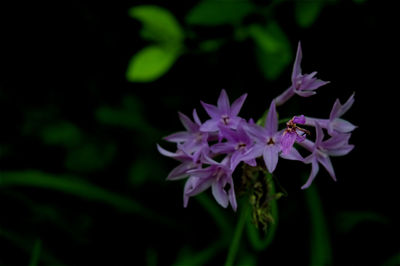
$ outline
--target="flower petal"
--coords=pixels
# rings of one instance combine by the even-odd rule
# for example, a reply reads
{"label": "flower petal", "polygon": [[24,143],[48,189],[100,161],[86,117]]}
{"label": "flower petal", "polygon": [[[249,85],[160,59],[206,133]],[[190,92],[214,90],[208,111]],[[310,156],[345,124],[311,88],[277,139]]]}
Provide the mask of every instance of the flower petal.
{"label": "flower petal", "polygon": [[315,157],[314,158],[312,161],[312,167],[310,175],[307,181],[301,188],[301,189],[305,189],[309,187],[312,183],[316,176],[319,170],[319,166],[317,161]]}
{"label": "flower petal", "polygon": [[299,115],[301,116],[295,116],[293,119],[293,123],[298,124],[305,124],[306,120],[304,115]]}
{"label": "flower petal", "polygon": [[166,179],[169,180],[177,180],[182,179],[188,176],[190,176],[189,175],[188,171],[194,169],[198,167],[197,165],[192,162],[188,161],[186,162],[184,162],[173,169],[169,174]]}
{"label": "flower petal", "polygon": [[181,122],[187,131],[192,132],[198,130],[199,126],[190,120],[191,119],[184,114],[180,112],[178,112],[179,118]]}
{"label": "flower petal", "polygon": [[278,128],[278,121],[275,103],[275,100],[272,100],[272,101],[269,108],[268,114],[266,118],[265,127],[267,130],[270,136],[271,136],[276,133],[276,132]]}
{"label": "flower petal", "polygon": [[205,132],[214,132],[219,130],[218,125],[219,121],[215,119],[212,119],[208,120],[200,126],[200,131]]}
{"label": "flower petal", "polygon": [[191,134],[187,132],[176,132],[178,133],[174,133],[168,136],[164,137],[164,139],[170,142],[176,142],[176,143],[188,141],[187,140],[190,138]]}
{"label": "flower petal", "polygon": [[292,83],[296,78],[297,76],[301,74],[301,67],[302,55],[301,44],[299,41],[298,46],[296,56],[293,68],[292,75]]}
{"label": "flower petal", "polygon": [[221,115],[220,111],[216,106],[209,104],[205,103],[201,101],[201,103],[203,107],[210,117],[213,118],[219,119]]}
{"label": "flower petal", "polygon": [[228,206],[229,202],[228,196],[225,190],[224,189],[224,183],[221,178],[219,181],[215,182],[213,182],[211,186],[212,188],[212,193],[214,197],[218,204],[225,208]]}
{"label": "flower petal", "polygon": [[229,190],[228,191],[229,201],[231,205],[233,210],[236,211],[237,209],[237,203],[235,193],[234,186],[232,178],[228,178],[228,183],[230,186]]}
{"label": "flower petal", "polygon": [[352,106],[355,100],[354,101],[354,97],[355,93],[353,93],[346,102],[346,103],[342,105],[339,111],[338,116],[341,116],[347,112]]}
{"label": "flower petal", "polygon": [[[341,133],[347,133],[353,131],[353,130],[358,127],[349,122],[345,120],[340,118],[335,118],[331,123],[331,131],[333,130],[334,130]],[[333,132],[329,132],[331,133]]]}
{"label": "flower petal", "polygon": [[229,114],[230,112],[230,105],[229,98],[225,90],[226,89],[222,89],[220,95],[218,99],[217,105],[218,109],[223,113],[221,114]]}
{"label": "flower petal", "polygon": [[263,155],[264,161],[266,165],[269,172],[272,173],[275,169],[277,165],[279,157],[278,155],[279,149],[276,148],[275,145],[270,145],[272,146],[266,146],[264,150]]}
{"label": "flower petal", "polygon": [[193,116],[195,123],[199,125],[200,127],[201,123],[201,122],[197,113],[196,109],[194,109],[193,112]]}
{"label": "flower petal", "polygon": [[247,93],[245,93],[233,102],[230,111],[230,115],[233,116],[233,117],[238,115],[247,96]]}
{"label": "flower petal", "polygon": [[285,155],[287,155],[290,151],[297,137],[297,134],[295,133],[284,133],[281,139],[281,145],[282,153]]}
{"label": "flower petal", "polygon": [[318,160],[324,167],[328,172],[333,179],[335,182],[336,180],[336,178],[333,166],[332,165],[331,161],[329,157],[330,156],[318,156]]}

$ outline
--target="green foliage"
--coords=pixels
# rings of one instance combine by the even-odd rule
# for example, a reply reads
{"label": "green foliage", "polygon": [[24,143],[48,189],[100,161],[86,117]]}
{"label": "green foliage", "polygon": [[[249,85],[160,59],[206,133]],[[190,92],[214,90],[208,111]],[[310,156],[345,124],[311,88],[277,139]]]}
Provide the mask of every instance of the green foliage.
{"label": "green foliage", "polygon": [[69,122],[65,121],[61,121],[57,123],[49,125],[43,128],[41,132],[41,136],[44,143],[48,145],[57,145],[65,147],[71,147],[76,145],[80,142],[82,138],[82,134],[77,126]]}
{"label": "green foliage", "polygon": [[143,26],[141,33],[143,38],[153,41],[156,43],[142,49],[133,56],[130,61],[127,69],[126,76],[127,80],[133,82],[151,82],[157,79],[166,73],[172,66],[180,54],[183,46],[184,33],[176,18],[167,10],[158,6],[146,5],[134,7],[129,10],[129,15],[134,18],[142,22]]}
{"label": "green foliage", "polygon": [[136,19],[140,21],[143,25],[142,36],[147,39],[162,43],[177,43],[183,40],[184,36],[184,32],[176,19],[171,12],[161,7],[153,5],[143,5],[130,8],[128,12],[131,17]]}
{"label": "green foliage", "polygon": [[0,188],[8,187],[23,186],[40,188],[53,190],[77,196],[81,198],[106,204],[114,207],[122,211],[131,212],[135,213],[145,218],[167,224],[171,226],[175,224],[169,218],[163,217],[152,211],[146,208],[134,200],[109,191],[100,187],[93,185],[79,177],[73,176],[58,176],[38,171],[30,170],[18,171],[2,172],[0,178]]}
{"label": "green foliage", "polygon": [[249,1],[244,0],[240,1],[230,0],[203,0],[198,4],[190,11],[186,17],[187,24],[191,24],[207,26],[216,26],[226,24],[237,24],[241,22],[245,16],[249,14],[255,10],[255,6]]}
{"label": "green foliage", "polygon": [[295,2],[295,17],[297,24],[301,27],[305,28],[309,27],[315,22],[319,15],[324,5],[324,0],[310,1],[299,0]]}
{"label": "green foliage", "polygon": [[37,266],[39,261],[41,249],[42,244],[40,239],[37,239],[34,244],[30,261],[29,266]]}
{"label": "green foliage", "polygon": [[160,45],[152,45],[144,48],[134,55],[130,61],[127,69],[126,76],[127,80],[133,82],[150,82],[155,80],[164,75],[172,66],[176,60],[179,55],[179,51],[176,49],[169,49]]}
{"label": "green foliage", "polygon": [[69,150],[66,158],[65,165],[68,170],[80,172],[90,172],[102,169],[110,163],[115,154],[116,150],[116,145],[109,143],[99,143],[87,140],[79,145]]}
{"label": "green foliage", "polygon": [[254,24],[249,27],[249,33],[256,45],[255,51],[257,60],[262,72],[267,79],[272,80],[276,79],[289,64],[291,62],[292,54],[290,43],[286,35],[280,27],[275,21],[271,21],[264,27],[257,24]]}
{"label": "green foliage", "polygon": [[343,233],[347,233],[354,229],[358,224],[365,222],[372,222],[382,224],[388,224],[390,221],[385,217],[378,213],[370,211],[345,211],[347,212],[342,212],[338,213],[337,218],[337,227],[339,231]]}

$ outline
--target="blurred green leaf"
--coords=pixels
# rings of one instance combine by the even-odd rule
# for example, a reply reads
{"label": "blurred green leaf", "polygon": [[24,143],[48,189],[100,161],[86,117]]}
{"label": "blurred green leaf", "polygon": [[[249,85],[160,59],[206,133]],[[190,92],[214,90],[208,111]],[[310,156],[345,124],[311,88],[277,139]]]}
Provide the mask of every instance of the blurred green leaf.
{"label": "blurred green leaf", "polygon": [[[0,238],[5,239],[11,243],[15,246],[21,249],[26,253],[31,255],[31,262],[32,260],[32,255],[38,252],[37,241],[39,240],[36,240],[32,246],[32,240],[28,239],[26,235],[18,235],[10,230],[5,230],[2,228],[0,228]],[[40,244],[40,259],[48,265],[55,265],[62,266],[63,264],[57,259],[47,252],[43,250],[42,246]],[[0,181],[0,186],[1,184],[1,179]]]}
{"label": "blurred green leaf", "polygon": [[176,18],[172,15],[170,11],[159,6],[153,5],[143,5],[130,8],[128,12],[131,17],[137,19],[143,23],[142,37],[159,42],[166,43],[176,43],[182,41],[184,37],[184,33]]}
{"label": "blurred green leaf", "polygon": [[236,265],[243,266],[257,266],[257,255],[255,254],[251,254],[247,252],[246,252],[241,256],[240,256]]}
{"label": "blurred green leaf", "polygon": [[42,247],[41,240],[39,239],[37,239],[34,244],[32,252],[30,261],[29,266],[34,266],[38,265],[39,260],[41,251],[41,245]]}
{"label": "blurred green leaf", "polygon": [[363,222],[374,222],[382,224],[387,224],[390,222],[389,219],[378,213],[377,213],[370,211],[347,211],[339,213],[338,212],[337,219],[337,226],[339,231],[343,233],[346,233],[351,231],[354,227]]}
{"label": "blurred green leaf", "polygon": [[177,227],[177,222],[167,217],[162,216],[155,212],[145,207],[136,201],[96,186],[89,183],[80,178],[72,176],[57,176],[34,170],[27,170],[25,171],[12,171],[8,172],[2,171],[0,174],[0,187],[26,186],[53,190],[62,192],[67,194],[71,194],[82,198],[110,205],[122,211],[131,212],[150,220],[154,221],[173,227]]}
{"label": "blurred green leaf", "polygon": [[295,17],[297,24],[301,27],[305,28],[309,27],[315,22],[319,15],[324,5],[324,0],[309,1],[307,0],[299,0],[295,2]]}
{"label": "blurred green leaf", "polygon": [[249,1],[243,0],[239,1],[233,0],[204,0],[199,2],[195,7],[191,9],[186,18],[187,24],[193,24],[207,26],[214,26],[226,24],[236,24],[242,21],[244,17],[252,12],[255,8],[254,4]]}
{"label": "blurred green leaf", "polygon": [[71,123],[66,121],[63,121],[56,124],[53,124],[43,128],[41,132],[41,136],[44,143],[50,145],[59,145],[67,147],[71,147],[78,144],[81,141],[82,135],[78,127]]}
{"label": "blurred green leaf", "polygon": [[82,142],[79,146],[72,148],[74,149],[69,150],[65,162],[66,169],[81,172],[89,172],[98,170],[102,169],[111,161],[115,154],[116,148],[114,144],[109,143],[101,144],[90,141]]}
{"label": "blurred green leaf", "polygon": [[175,266],[198,266],[207,265],[208,262],[212,261],[211,259],[221,250],[226,246],[226,242],[222,239],[220,240],[215,242],[207,246],[207,247],[200,251],[196,252],[189,249],[185,247],[181,249],[178,256],[176,260],[172,265]]}
{"label": "blurred green leaf", "polygon": [[286,35],[275,21],[271,21],[264,27],[259,26],[261,25],[255,24],[251,25],[248,30],[250,35],[254,41],[256,45],[256,49],[255,49],[257,60],[261,69],[261,70],[266,78],[272,80],[276,79],[289,64],[291,60],[292,56],[291,51],[291,47],[288,39]]}
{"label": "blurred green leaf", "polygon": [[315,184],[305,190],[305,197],[309,208],[310,220],[311,237],[310,260],[310,265],[332,265],[332,255],[330,239],[327,226],[325,219],[321,202]]}
{"label": "blurred green leaf", "polygon": [[95,112],[96,119],[101,123],[108,125],[114,126],[118,126],[134,130],[143,134],[144,138],[153,140],[158,138],[160,134],[155,128],[148,123],[143,115],[142,104],[138,98],[130,96],[125,96],[122,102],[123,108],[119,109],[115,109],[110,107],[106,107],[106,106],[98,108]]}
{"label": "blurred green leaf", "polygon": [[144,157],[137,159],[133,164],[130,169],[130,173],[129,177],[130,181],[133,186],[138,187],[142,185],[147,182],[158,182],[165,179],[163,171],[161,171],[159,167],[154,167],[154,162],[152,158],[147,158]]}
{"label": "blurred green leaf", "polygon": [[382,264],[382,266],[396,266],[400,265],[400,252],[391,257]]}
{"label": "blurred green leaf", "polygon": [[127,80],[133,82],[150,82],[155,80],[159,78],[167,72],[172,66],[179,55],[179,51],[176,49],[167,49],[164,47],[157,45],[152,45],[144,48],[137,53],[132,57],[130,61],[127,69],[126,76]]}

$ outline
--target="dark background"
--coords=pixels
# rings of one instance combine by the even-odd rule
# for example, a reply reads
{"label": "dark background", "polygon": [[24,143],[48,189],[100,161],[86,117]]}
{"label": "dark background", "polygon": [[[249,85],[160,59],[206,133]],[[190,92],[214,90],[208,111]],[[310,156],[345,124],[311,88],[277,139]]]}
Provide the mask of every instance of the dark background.
{"label": "dark background", "polygon": [[[338,180],[335,184],[323,168],[312,185],[318,188],[330,235],[334,265],[378,265],[388,261],[399,252],[397,177],[397,126],[398,47],[394,40],[398,32],[393,6],[381,1],[327,1],[315,21],[307,27],[299,26],[294,15],[295,1],[282,1],[265,17],[250,15],[244,20],[243,25],[274,20],[280,25],[290,45],[291,61],[275,79],[265,79],[254,52],[255,47],[251,39],[237,40],[233,25],[211,26],[188,26],[184,18],[198,2],[131,1],[89,4],[73,1],[59,4],[18,4],[1,7],[0,94],[1,132],[0,174],[4,178],[35,173],[50,177],[67,176],[67,180],[81,180],[146,206],[142,211],[122,207],[116,203],[79,193],[29,184],[0,185],[0,265],[24,265],[33,260],[35,247],[40,246],[39,265],[50,265],[168,265],[179,262],[178,258],[202,250],[218,240],[219,231],[206,208],[193,199],[187,209],[182,208],[182,182],[165,182],[165,177],[177,163],[156,153],[156,142],[170,149],[162,137],[182,129],[176,111],[190,114],[196,107],[203,121],[207,118],[198,101],[215,104],[221,88],[225,88],[232,101],[245,92],[249,94],[241,113],[244,118],[259,118],[273,98],[289,86],[291,69],[298,41],[302,41],[304,73],[318,72],[318,77],[331,83],[319,89],[317,95],[306,99],[294,98],[279,111],[282,118],[300,114],[317,117],[327,117],[336,98],[343,103],[354,91],[356,102],[344,118],[358,126],[350,141],[356,147],[349,155],[332,159]],[[280,221],[274,242],[266,251],[254,252],[244,239],[238,258],[248,255],[259,263],[308,264],[310,255],[309,217],[301,188],[304,172],[308,174],[309,166],[291,162],[281,162],[275,174],[289,195],[279,201]],[[125,75],[131,57],[150,42],[140,36],[141,23],[128,15],[129,8],[144,4],[158,5],[170,11],[186,31],[185,51],[165,74],[151,82],[128,82]],[[209,52],[198,51],[200,41],[216,38],[224,40],[219,48]],[[231,210],[214,206],[234,227],[238,215]],[[226,256],[227,246],[218,251],[207,263],[222,264]],[[270,3],[252,1],[260,7]],[[159,216],[172,220],[163,222]]]}

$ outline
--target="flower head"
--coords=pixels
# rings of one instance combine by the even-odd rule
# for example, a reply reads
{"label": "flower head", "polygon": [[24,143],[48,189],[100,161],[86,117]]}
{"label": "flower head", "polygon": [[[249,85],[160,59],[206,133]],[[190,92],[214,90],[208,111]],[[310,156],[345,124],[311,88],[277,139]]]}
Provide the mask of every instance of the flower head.
{"label": "flower head", "polygon": [[227,157],[220,163],[219,163],[209,158],[206,159],[210,165],[209,167],[201,169],[197,169],[189,171],[190,176],[185,185],[184,190],[184,207],[187,207],[188,201],[191,196],[194,196],[202,192],[211,187],[213,195],[215,199],[222,207],[226,208],[230,203],[234,211],[236,211],[237,205],[232,176],[232,171],[229,165],[229,161]]}
{"label": "flower head", "polygon": [[188,155],[192,157],[193,161],[198,161],[199,157],[202,153],[207,153],[209,148],[207,140],[208,140],[209,134],[205,132],[200,131],[201,123],[199,118],[195,109],[194,108],[193,113],[194,122],[190,120],[187,116],[179,112],[179,117],[183,125],[187,131],[178,132],[163,138],[168,141],[178,143],[178,149]]}
{"label": "flower head", "polygon": [[252,166],[256,166],[256,162],[255,159],[258,155],[254,153],[254,142],[250,137],[245,129],[245,122],[241,121],[238,125],[236,130],[231,129],[222,127],[220,129],[222,136],[228,141],[218,143],[210,147],[212,152],[218,154],[230,154],[230,166],[233,171],[239,163],[243,161]]}
{"label": "flower head", "polygon": [[326,81],[323,81],[314,77],[318,73],[315,71],[310,74],[302,74],[301,65],[302,55],[301,45],[299,41],[296,57],[293,68],[291,79],[292,84],[288,89],[276,98],[276,104],[281,105],[289,99],[296,94],[303,97],[308,97],[316,94],[315,90],[324,85],[330,82]]}
{"label": "flower head", "polygon": [[323,128],[327,129],[329,135],[333,136],[338,133],[348,133],[352,131],[357,127],[351,123],[341,118],[340,117],[346,113],[350,109],[354,102],[354,92],[342,106],[338,98],[335,102],[330,113],[329,119],[322,119],[316,118],[306,117],[306,124],[314,126],[317,123]]}
{"label": "flower head", "polygon": [[308,130],[302,128],[297,126],[297,124],[303,124],[305,123],[305,119],[304,115],[302,115],[298,117],[294,116],[288,123],[287,121],[287,127],[285,131],[283,133],[281,140],[281,146],[283,154],[286,155],[290,152],[295,141],[300,142],[304,141],[306,137],[307,134],[310,134]]}
{"label": "flower head", "polygon": [[272,173],[275,169],[277,165],[278,161],[279,155],[281,148],[280,142],[282,133],[278,131],[278,122],[276,110],[275,101],[273,100],[270,105],[268,113],[266,119],[264,127],[259,126],[255,124],[249,124],[248,126],[250,134],[255,138],[256,142],[254,150],[254,153],[257,157],[262,155],[266,166],[269,172]]}
{"label": "flower head", "polygon": [[211,118],[201,125],[200,130],[204,132],[213,132],[217,131],[222,127],[236,129],[238,124],[238,123],[243,119],[237,116],[248,94],[244,94],[233,102],[231,106],[226,92],[223,88],[218,99],[217,106],[212,105],[202,102],[201,103],[204,108]]}
{"label": "flower head", "polygon": [[319,162],[326,169],[332,178],[336,181],[336,176],[329,156],[342,156],[348,154],[355,146],[348,143],[351,134],[337,134],[331,137],[327,140],[323,142],[324,135],[321,126],[316,122],[316,138],[315,143],[307,140],[299,144],[312,152],[309,156],[304,159],[304,163],[312,163],[312,169],[309,177],[306,183],[301,187],[304,189],[309,187],[313,181],[319,170]]}

